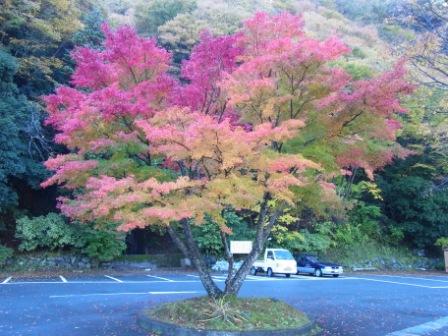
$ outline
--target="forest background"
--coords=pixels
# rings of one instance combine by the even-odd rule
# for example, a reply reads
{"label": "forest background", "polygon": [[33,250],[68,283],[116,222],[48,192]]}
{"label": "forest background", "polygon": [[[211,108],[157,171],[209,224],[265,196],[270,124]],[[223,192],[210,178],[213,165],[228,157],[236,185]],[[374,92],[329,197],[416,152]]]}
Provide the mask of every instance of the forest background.
{"label": "forest background", "polygon": [[[178,75],[182,61],[188,58],[202,31],[207,30],[214,34],[229,34],[238,29],[242,21],[259,11],[274,13],[285,11],[302,14],[308,34],[321,39],[336,34],[351,48],[351,52],[338,62],[356,79],[370,78],[403,58],[407,60],[408,77],[416,86],[415,93],[403,102],[408,111],[400,117],[402,128],[397,142],[409,152],[405,158],[393,160],[382,170],[368,177],[363,169],[354,169],[349,176],[335,178],[337,197],[326,199],[316,190],[304,188],[297,206],[273,230],[268,244],[284,247],[296,252],[313,252],[350,266],[359,265],[386,268],[442,268],[441,247],[447,244],[448,229],[448,3],[443,0],[417,0],[413,1],[371,0],[346,1],[342,0],[223,0],[153,0],[149,1],[103,0],[0,0],[0,268],[11,261],[14,254],[18,256],[62,252],[82,255],[98,262],[109,261],[127,253],[158,253],[167,240],[165,232],[151,229],[136,230],[126,236],[104,226],[71,222],[58,213],[55,200],[65,192],[54,187],[42,189],[39,184],[50,176],[42,164],[48,157],[68,151],[52,141],[54,132],[42,122],[46,115],[42,97],[54,91],[59,85],[68,83],[74,66],[69,54],[79,45],[100,48],[103,40],[101,25],[106,22],[113,27],[125,24],[132,25],[142,36],[152,36],[173,55],[172,73]],[[195,237],[204,253],[217,258],[222,257],[223,249],[216,226],[211,224],[195,228]],[[244,213],[228,212],[225,219],[238,239],[250,239],[253,234]],[[306,158],[325,160],[325,147],[307,146]],[[116,156],[117,165],[126,165],[122,158]]]}

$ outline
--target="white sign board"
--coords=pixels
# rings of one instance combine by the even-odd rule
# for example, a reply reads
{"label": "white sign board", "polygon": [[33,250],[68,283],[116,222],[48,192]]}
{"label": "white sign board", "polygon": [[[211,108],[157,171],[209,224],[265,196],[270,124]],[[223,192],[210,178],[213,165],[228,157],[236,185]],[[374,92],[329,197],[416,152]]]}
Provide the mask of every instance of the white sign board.
{"label": "white sign board", "polygon": [[230,252],[233,254],[248,254],[251,252],[252,248],[252,241],[230,241]]}

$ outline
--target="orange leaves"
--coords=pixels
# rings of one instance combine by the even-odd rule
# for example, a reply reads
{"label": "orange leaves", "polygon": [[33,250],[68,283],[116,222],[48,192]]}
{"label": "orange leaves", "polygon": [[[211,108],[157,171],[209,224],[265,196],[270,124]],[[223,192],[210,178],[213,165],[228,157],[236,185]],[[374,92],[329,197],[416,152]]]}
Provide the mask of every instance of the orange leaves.
{"label": "orange leaves", "polygon": [[320,165],[310,160],[305,159],[299,155],[286,155],[286,154],[275,159],[271,160],[268,164],[267,170],[272,173],[286,173],[292,170],[296,170],[303,171],[308,168],[313,169],[321,169]]}

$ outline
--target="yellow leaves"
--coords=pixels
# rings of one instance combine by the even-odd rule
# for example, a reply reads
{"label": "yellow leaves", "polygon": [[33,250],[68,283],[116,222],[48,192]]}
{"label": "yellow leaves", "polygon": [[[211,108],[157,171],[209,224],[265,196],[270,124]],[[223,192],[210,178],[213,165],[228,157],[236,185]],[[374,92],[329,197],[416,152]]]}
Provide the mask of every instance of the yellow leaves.
{"label": "yellow leaves", "polygon": [[230,204],[237,209],[254,209],[262,198],[265,190],[263,186],[261,185],[250,176],[239,176],[232,174],[228,176],[214,179],[207,184],[207,190],[204,194],[204,198],[211,200],[223,206]]}
{"label": "yellow leaves", "polygon": [[369,193],[374,199],[379,200],[383,200],[381,193],[381,190],[376,183],[367,181],[363,181],[359,183],[359,185],[360,189]]}
{"label": "yellow leaves", "polygon": [[298,217],[292,216],[291,214],[287,213],[286,213],[281,216],[280,216],[278,220],[280,224],[281,223],[286,225],[290,225],[298,221]]}

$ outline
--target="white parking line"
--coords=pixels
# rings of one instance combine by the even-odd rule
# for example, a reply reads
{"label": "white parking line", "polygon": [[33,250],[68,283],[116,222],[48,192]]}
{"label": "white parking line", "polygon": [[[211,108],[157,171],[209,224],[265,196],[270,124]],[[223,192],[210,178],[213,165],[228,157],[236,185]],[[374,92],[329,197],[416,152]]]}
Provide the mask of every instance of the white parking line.
{"label": "white parking line", "polygon": [[106,275],[103,275],[106,277],[120,283],[123,283],[123,281],[114,277]]}
{"label": "white parking line", "polygon": [[[108,284],[112,285],[127,284],[148,284],[171,283],[199,283],[200,281],[198,276],[192,275],[188,275],[191,277],[196,278],[191,280],[154,280],[153,281],[131,280],[124,281],[114,277],[105,275],[104,276],[114,281],[92,280],[75,280],[67,281],[67,284]],[[260,276],[253,276],[249,275],[247,278],[247,282],[270,281],[294,281],[319,280],[321,279],[309,278],[311,279],[293,278],[271,278]],[[20,281],[10,282],[6,283],[6,279],[4,282],[0,282],[0,285],[15,285],[38,284],[61,284],[66,282],[58,281]],[[338,280],[354,280],[358,279],[365,280],[364,278],[345,277]],[[215,278],[214,280],[217,282],[224,282],[224,279]],[[328,279],[322,279],[325,280],[330,280]],[[8,281],[11,279],[7,279]]]}
{"label": "white parking line", "polygon": [[12,278],[13,277],[9,277],[5,279],[2,283],[3,284],[7,284]]}
{"label": "white parking line", "polygon": [[448,286],[428,286],[424,285],[407,283],[394,281],[382,280],[378,279],[364,278],[359,277],[356,279],[361,279],[367,281],[377,282],[394,284],[410,286],[423,288],[436,289],[441,289],[448,288]]}
{"label": "white parking line", "polygon": [[300,275],[291,275],[292,278],[303,280],[325,280],[328,278],[321,278],[308,276]]}
{"label": "white parking line", "polygon": [[[169,281],[161,280],[157,280],[153,281],[123,281],[119,282],[113,281],[72,281],[66,283],[68,284],[107,284],[111,285],[130,284],[154,284],[167,283]],[[18,285],[37,284],[63,284],[63,282],[51,281],[52,282],[46,281],[24,281],[20,282],[11,282],[4,285]],[[179,281],[173,281],[168,283],[198,283],[200,282],[196,280],[181,280]],[[3,285],[1,282],[0,285]]]}
{"label": "white parking line", "polygon": [[48,296],[50,297],[48,298],[60,298],[81,297],[102,296],[110,296],[131,295],[168,295],[189,294],[197,294],[202,292],[196,291],[166,291],[162,292],[156,291],[158,292],[134,292],[112,293],[102,293],[80,294],[57,295]]}
{"label": "white parking line", "polygon": [[443,328],[448,327],[448,316],[432,321],[419,325],[390,333],[385,336],[419,336],[428,335]]}
{"label": "white parking line", "polygon": [[288,279],[286,278],[279,277],[273,276],[275,277],[259,276],[255,276],[249,275],[245,278],[248,279],[250,281],[280,281]]}
{"label": "white parking line", "polygon": [[426,278],[422,277],[404,276],[386,275],[370,275],[368,276],[384,277],[397,278],[410,279],[414,279],[426,281],[440,282],[444,283],[448,283],[448,280],[442,280]]}
{"label": "white parking line", "polygon": [[64,277],[60,275],[61,276],[59,276],[61,280],[63,283],[67,283],[68,282],[65,277]]}
{"label": "white parking line", "polygon": [[179,294],[194,294],[201,293],[198,291],[172,291],[170,292],[164,291],[160,292],[149,292],[149,294],[154,295],[162,295]]}
{"label": "white parking line", "polygon": [[[61,281],[18,281],[10,282],[12,277],[5,279],[0,285],[13,285],[36,284],[98,284],[109,284],[113,285],[126,284],[147,284],[170,283],[172,284],[177,283],[199,283],[200,281],[199,276],[190,274],[186,276],[194,278],[190,280],[174,280],[162,277],[148,275],[149,277],[153,277],[157,280],[140,281],[142,280],[121,280],[115,277],[107,275],[103,276],[114,281],[98,280],[74,280],[68,281],[63,277],[61,277]],[[408,286],[431,289],[448,289],[448,286],[436,286],[435,282],[432,286],[404,282],[364,277],[350,277],[352,276],[339,277],[337,280],[332,278],[319,278],[293,275],[289,278],[279,277],[268,278],[270,277],[248,275],[246,279],[248,283],[263,281],[267,282],[272,281],[318,281],[322,280],[324,281],[359,280],[375,282],[392,284]],[[213,276],[215,282],[225,282],[224,276]]]}
{"label": "white parking line", "polygon": [[175,281],[167,278],[155,276],[149,275],[145,275],[148,277],[157,279],[166,281],[170,282],[174,282]]}

